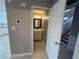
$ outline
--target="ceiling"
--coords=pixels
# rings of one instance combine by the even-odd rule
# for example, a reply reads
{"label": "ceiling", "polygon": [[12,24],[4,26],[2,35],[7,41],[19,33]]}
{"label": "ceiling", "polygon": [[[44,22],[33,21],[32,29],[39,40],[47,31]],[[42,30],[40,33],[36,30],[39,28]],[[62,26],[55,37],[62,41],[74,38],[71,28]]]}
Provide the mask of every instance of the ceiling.
{"label": "ceiling", "polygon": [[6,1],[8,6],[11,7],[9,6],[14,7],[20,7],[21,2],[22,3],[25,3],[31,5],[35,5],[39,6],[50,7],[55,4],[58,0],[8,0]]}
{"label": "ceiling", "polygon": [[51,2],[52,3],[57,1],[59,0],[8,0],[8,1],[13,3],[14,2],[18,3],[16,2],[23,2],[30,3],[33,2],[31,3],[36,2]]}
{"label": "ceiling", "polygon": [[[10,7],[17,7],[15,8],[20,7],[21,2],[22,3],[25,3],[30,5],[34,5],[47,7],[51,7],[58,1],[60,0],[7,0],[7,5]],[[67,0],[67,5],[73,4],[75,2],[79,0]]]}

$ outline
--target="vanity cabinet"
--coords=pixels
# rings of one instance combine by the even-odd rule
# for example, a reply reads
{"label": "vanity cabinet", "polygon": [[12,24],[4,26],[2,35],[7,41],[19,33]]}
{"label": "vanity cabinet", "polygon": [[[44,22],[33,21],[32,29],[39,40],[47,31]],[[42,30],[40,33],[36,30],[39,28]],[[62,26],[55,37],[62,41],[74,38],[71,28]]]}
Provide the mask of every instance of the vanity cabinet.
{"label": "vanity cabinet", "polygon": [[42,31],[34,31],[33,35],[34,34],[33,38],[34,36],[34,40],[41,40],[42,38]]}

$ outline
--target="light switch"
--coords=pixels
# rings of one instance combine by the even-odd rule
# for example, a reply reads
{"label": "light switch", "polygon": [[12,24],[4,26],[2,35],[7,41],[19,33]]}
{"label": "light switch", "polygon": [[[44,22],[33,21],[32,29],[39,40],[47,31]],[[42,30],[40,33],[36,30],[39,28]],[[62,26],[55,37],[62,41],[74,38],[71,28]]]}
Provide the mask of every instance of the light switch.
{"label": "light switch", "polygon": [[13,25],[11,28],[12,31],[15,31],[16,29],[15,25],[14,27]]}

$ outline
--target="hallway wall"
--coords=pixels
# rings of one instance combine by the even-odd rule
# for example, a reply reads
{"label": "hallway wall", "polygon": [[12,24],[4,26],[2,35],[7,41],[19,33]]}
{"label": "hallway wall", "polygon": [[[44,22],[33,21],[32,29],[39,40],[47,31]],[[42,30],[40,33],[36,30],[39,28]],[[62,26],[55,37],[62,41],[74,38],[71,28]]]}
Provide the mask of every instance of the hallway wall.
{"label": "hallway wall", "polygon": [[[10,44],[11,48],[11,53],[12,55],[15,54],[27,53],[31,53],[32,52],[31,47],[31,38],[32,40],[31,33],[31,11],[30,13],[31,9],[28,8],[26,9],[11,8],[7,8],[8,16],[9,30],[10,38],[10,42],[11,46]],[[16,20],[21,20],[21,23],[16,23]],[[11,29],[14,28],[16,29]]]}

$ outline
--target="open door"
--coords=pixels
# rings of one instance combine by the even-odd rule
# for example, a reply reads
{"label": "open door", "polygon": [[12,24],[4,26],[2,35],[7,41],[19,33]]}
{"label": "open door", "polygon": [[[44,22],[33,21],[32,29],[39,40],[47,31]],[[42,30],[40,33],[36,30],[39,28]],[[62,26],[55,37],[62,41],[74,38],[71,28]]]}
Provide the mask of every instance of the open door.
{"label": "open door", "polygon": [[47,48],[46,46],[47,54],[49,59],[58,59],[59,48],[61,37],[63,25],[64,19],[64,12],[66,4],[66,0],[60,0],[50,9],[49,14],[48,28],[47,41]]}

